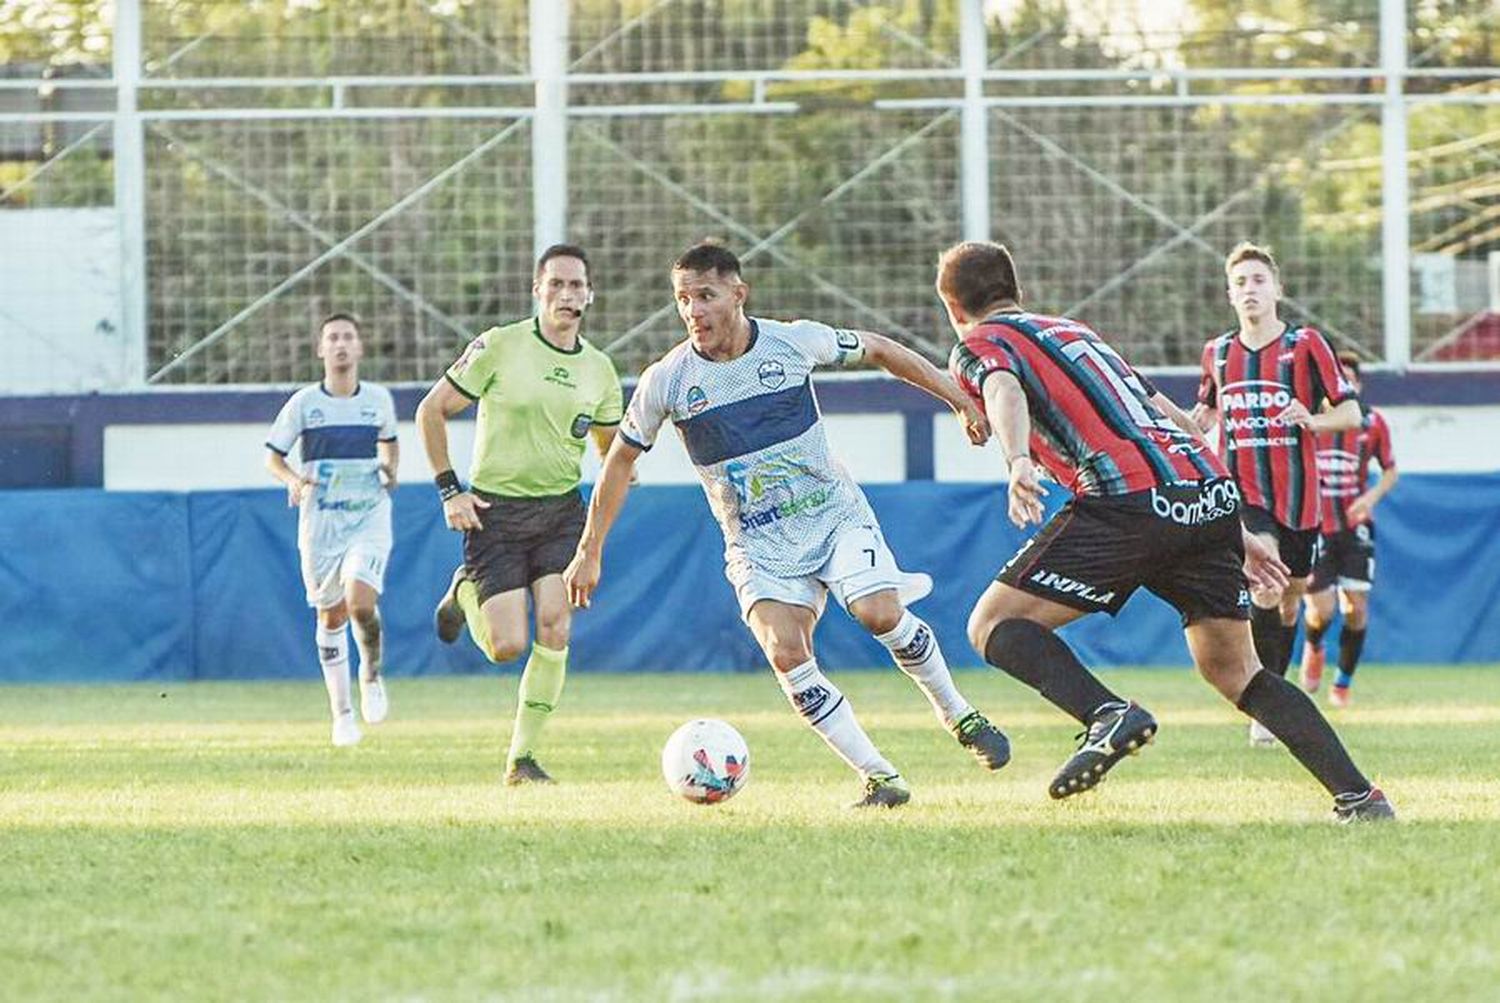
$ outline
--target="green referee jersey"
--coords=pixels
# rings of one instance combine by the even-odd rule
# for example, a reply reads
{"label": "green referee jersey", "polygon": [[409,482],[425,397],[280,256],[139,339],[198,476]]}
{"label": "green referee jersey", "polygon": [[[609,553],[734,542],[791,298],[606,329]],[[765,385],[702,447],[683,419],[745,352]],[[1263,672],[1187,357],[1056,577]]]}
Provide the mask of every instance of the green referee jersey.
{"label": "green referee jersey", "polygon": [[603,352],[581,339],[572,351],[559,350],[542,337],[536,317],[491,329],[477,336],[445,375],[454,388],[478,403],[478,418],[470,476],[471,483],[480,490],[509,497],[536,497],[560,495],[576,489],[581,479],[581,462],[592,425],[617,426],[622,416],[622,389],[613,364]]}

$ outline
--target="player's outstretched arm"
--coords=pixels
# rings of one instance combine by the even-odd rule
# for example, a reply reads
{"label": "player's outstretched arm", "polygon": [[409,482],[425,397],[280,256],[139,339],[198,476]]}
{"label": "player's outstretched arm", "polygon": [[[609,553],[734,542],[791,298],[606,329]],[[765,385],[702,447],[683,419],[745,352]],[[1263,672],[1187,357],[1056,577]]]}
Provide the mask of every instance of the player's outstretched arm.
{"label": "player's outstretched arm", "polygon": [[989,439],[990,425],[985,416],[948,375],[917,353],[885,336],[869,332],[861,332],[860,337],[864,344],[864,358],[871,364],[947,403],[964,425],[966,433],[974,444],[981,445]]}
{"label": "player's outstretched arm", "polygon": [[489,507],[487,503],[460,488],[453,471],[448,449],[447,426],[448,419],[468,408],[473,402],[453,386],[446,378],[438,379],[417,407],[416,420],[424,450],[442,493],[445,522],[449,528],[458,531],[478,530],[483,528],[477,510]]}
{"label": "player's outstretched arm", "polygon": [[1168,397],[1159,391],[1149,398],[1175,425],[1194,438],[1202,439],[1205,433],[1195,418],[1182,410]]}
{"label": "player's outstretched arm", "polygon": [[1205,436],[1218,424],[1218,410],[1200,402],[1193,407],[1189,415],[1190,419],[1197,427],[1199,433]]}
{"label": "player's outstretched arm", "polygon": [[571,604],[580,607],[588,607],[602,573],[602,551],[605,540],[623,504],[633,478],[636,463],[643,450],[617,435],[602,465],[600,476],[591,494],[586,523],[575,555],[562,576]]}
{"label": "player's outstretched arm", "polygon": [[1010,372],[994,371],[986,377],[983,386],[986,413],[1005,456],[1008,472],[1008,513],[1012,523],[1019,527],[1042,522],[1045,512],[1041,499],[1048,493],[1040,481],[1029,451],[1030,419],[1025,393],[1019,381]]}

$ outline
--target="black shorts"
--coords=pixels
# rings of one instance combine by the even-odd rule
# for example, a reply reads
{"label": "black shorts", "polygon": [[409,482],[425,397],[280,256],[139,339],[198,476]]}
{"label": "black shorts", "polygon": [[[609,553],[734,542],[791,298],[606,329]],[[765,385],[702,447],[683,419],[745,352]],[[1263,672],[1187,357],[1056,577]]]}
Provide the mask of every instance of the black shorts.
{"label": "black shorts", "polygon": [[1270,512],[1262,508],[1246,505],[1242,512],[1242,521],[1246,529],[1252,533],[1273,537],[1277,541],[1280,558],[1293,578],[1305,578],[1311,573],[1314,551],[1319,533],[1317,529],[1297,530],[1280,523]]}
{"label": "black shorts", "polygon": [[1357,526],[1319,537],[1308,592],[1317,592],[1337,586],[1350,591],[1368,590],[1373,582],[1375,563],[1375,536],[1373,524],[1364,523]]}
{"label": "black shorts", "polygon": [[1244,553],[1239,519],[1240,495],[1234,481],[1220,480],[1199,485],[1161,488],[1114,497],[1074,497],[1003,568],[996,580],[1021,590],[1076,609],[1117,614],[1134,591],[1142,585],[1179,611],[1184,626],[1205,618],[1249,619],[1250,596],[1243,571]]}
{"label": "black shorts", "polygon": [[575,553],[585,522],[585,510],[581,495],[576,491],[564,495],[529,498],[506,497],[475,490],[474,495],[489,504],[489,508],[477,509],[483,529],[465,532],[463,550],[466,573],[476,584],[481,603],[495,595],[527,587],[541,578],[564,571]]}

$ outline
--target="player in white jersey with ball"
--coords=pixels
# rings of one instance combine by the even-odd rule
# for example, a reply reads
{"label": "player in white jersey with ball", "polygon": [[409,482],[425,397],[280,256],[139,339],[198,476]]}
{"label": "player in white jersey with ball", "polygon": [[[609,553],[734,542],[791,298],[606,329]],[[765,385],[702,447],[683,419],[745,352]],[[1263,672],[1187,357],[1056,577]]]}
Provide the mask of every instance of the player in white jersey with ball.
{"label": "player in white jersey with ball", "polygon": [[[317,612],[316,644],[333,715],[332,741],[335,746],[355,745],[363,737],[353,712],[346,629],[351,621],[360,656],[360,709],[366,723],[377,724],[387,717],[388,707],[382,676],[382,630],[377,604],[392,543],[390,491],[395,487],[398,461],[397,420],[392,396],[386,388],[358,380],[358,367],[363,351],[358,319],[340,312],[325,319],[319,329],[318,356],[324,364],[324,381],[297,390],[282,408],[268,437],[267,469],[288,488],[288,504],[299,508],[298,543],[307,601]],[[286,459],[300,438],[300,469],[293,468]]]}
{"label": "player in white jersey with ball", "polygon": [[793,707],[841,758],[861,775],[866,789],[856,807],[901,805],[910,799],[909,786],[863,731],[848,700],[817,666],[811,639],[829,592],[890,651],[899,668],[920,686],[945,726],[992,771],[1009,761],[1008,739],[958,693],[931,628],[904,606],[926,594],[930,580],[901,573],[862,491],[830,452],[809,375],[817,365],[871,363],[951,404],[977,445],[989,438],[987,421],[942,372],[918,355],[879,334],[837,329],[812,321],[781,322],[745,315],[747,291],[736,255],[716,243],[699,243],[676,260],[670,277],[687,337],[643,373],[594,489],[579,550],[563,576],[574,604],[587,606],[600,579],[603,542],[623,503],[635,463],[669,418],[682,437],[725,538],[726,572],[747,622]]}

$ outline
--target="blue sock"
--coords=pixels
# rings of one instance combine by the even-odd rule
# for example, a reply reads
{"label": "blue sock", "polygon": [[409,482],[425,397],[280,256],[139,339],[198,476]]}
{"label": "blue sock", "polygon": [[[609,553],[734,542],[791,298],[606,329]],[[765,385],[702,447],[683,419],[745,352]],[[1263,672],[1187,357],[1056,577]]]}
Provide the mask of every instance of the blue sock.
{"label": "blue sock", "polygon": [[1340,688],[1349,688],[1352,684],[1353,675],[1341,670],[1337,673],[1334,685]]}

